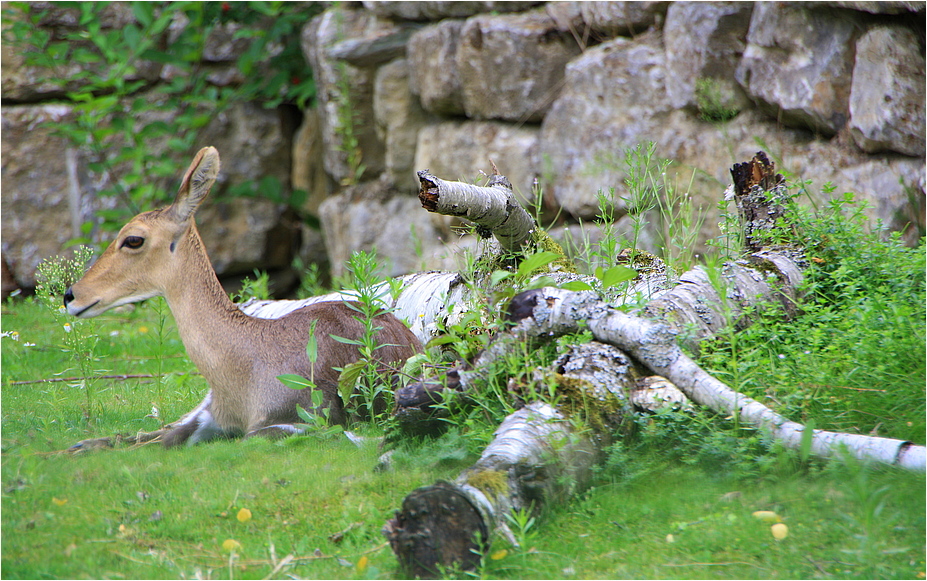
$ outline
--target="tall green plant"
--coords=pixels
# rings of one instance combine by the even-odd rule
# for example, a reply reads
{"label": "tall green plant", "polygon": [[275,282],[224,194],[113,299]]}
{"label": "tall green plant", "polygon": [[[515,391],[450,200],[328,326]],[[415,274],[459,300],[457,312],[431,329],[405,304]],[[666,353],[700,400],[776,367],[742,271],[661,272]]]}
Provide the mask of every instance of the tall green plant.
{"label": "tall green plant", "polygon": [[384,308],[382,298],[390,293],[390,286],[382,283],[375,252],[355,251],[345,265],[349,273],[344,293],[352,298],[345,303],[358,314],[353,317],[363,325],[363,331],[360,339],[350,339],[332,335],[333,340],[355,346],[359,353],[359,361],[341,370],[339,389],[348,409],[354,409],[383,427],[387,419],[386,412],[378,403],[389,400],[391,389],[386,379],[380,372],[375,352],[386,345],[379,344],[376,336],[381,327],[376,324],[375,316],[389,310]]}

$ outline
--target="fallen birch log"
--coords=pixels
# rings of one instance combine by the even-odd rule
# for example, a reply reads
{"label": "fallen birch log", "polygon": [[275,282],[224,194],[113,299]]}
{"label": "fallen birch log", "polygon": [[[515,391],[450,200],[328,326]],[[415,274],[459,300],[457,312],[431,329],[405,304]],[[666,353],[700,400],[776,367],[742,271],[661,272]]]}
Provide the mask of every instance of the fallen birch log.
{"label": "fallen birch log", "polygon": [[[656,374],[667,378],[693,401],[719,413],[736,415],[744,423],[766,431],[789,448],[798,449],[801,444],[804,426],[788,419],[760,403],[735,391],[703,370],[681,351],[676,340],[676,335],[668,325],[625,313],[604,304],[594,293],[565,291],[554,287],[524,292],[512,301],[522,303],[520,311],[527,311],[526,305],[531,305],[531,314],[523,319],[513,331],[526,337],[547,337],[577,331],[583,321],[597,340],[616,346],[629,354]],[[844,446],[854,457],[921,471],[927,469],[926,447],[897,439],[815,430],[811,439],[811,453],[820,457],[834,457]]]}

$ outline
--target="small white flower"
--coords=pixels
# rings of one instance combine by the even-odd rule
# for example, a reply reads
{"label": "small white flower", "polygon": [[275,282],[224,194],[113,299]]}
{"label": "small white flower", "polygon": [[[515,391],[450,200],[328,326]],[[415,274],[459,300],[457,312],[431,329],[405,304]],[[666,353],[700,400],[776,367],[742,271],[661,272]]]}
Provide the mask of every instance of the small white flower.
{"label": "small white flower", "polygon": [[63,306],[62,306],[58,308],[58,312],[62,314],[66,314],[67,312],[65,307]]}
{"label": "small white flower", "polygon": [[779,354],[778,357],[780,359],[785,359],[786,357],[786,355],[784,354]]}
{"label": "small white flower", "polygon": [[29,347],[36,346],[36,344],[34,343],[28,342],[24,342],[23,345],[25,347]]}
{"label": "small white flower", "polygon": [[69,323],[65,323],[63,326],[65,332],[69,333],[72,331],[72,327]]}
{"label": "small white flower", "polygon": [[119,335],[121,333],[117,330],[113,330],[115,331],[111,331],[110,334],[111,337],[115,337]]}

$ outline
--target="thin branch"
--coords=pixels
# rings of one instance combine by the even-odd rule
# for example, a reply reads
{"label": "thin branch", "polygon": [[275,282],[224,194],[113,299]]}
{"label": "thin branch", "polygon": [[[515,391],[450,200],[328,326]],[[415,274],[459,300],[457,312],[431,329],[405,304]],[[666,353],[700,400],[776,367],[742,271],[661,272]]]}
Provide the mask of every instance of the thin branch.
{"label": "thin branch", "polygon": [[[25,385],[43,383],[74,382],[104,379],[117,380],[142,379],[155,378],[156,376],[152,374],[122,374],[118,375],[104,375],[91,377],[83,376],[56,378],[49,378],[33,380],[12,381],[10,385]],[[200,375],[194,372],[189,375]]]}

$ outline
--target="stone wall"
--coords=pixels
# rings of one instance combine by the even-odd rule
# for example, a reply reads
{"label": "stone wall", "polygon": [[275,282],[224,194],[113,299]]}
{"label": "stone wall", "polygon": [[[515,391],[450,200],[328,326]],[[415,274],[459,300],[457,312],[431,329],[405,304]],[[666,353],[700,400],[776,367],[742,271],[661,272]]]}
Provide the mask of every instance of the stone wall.
{"label": "stone wall", "polygon": [[[204,207],[199,219],[206,245],[220,274],[249,273],[254,267],[286,269],[296,252],[309,262],[331,263],[332,274],[342,274],[342,263],[352,250],[377,248],[393,275],[426,268],[455,268],[449,250],[457,241],[449,219],[428,214],[417,204],[415,171],[426,168],[443,178],[473,180],[491,169],[490,159],[509,177],[523,199],[533,200],[535,185],[542,188],[547,216],[558,215],[567,230],[596,217],[599,191],[608,193],[619,216],[626,211],[624,150],[653,141],[657,156],[673,160],[670,175],[707,213],[699,244],[717,235],[717,201],[730,180],[727,168],[764,148],[796,179],[810,179],[817,202],[852,191],[871,205],[870,215],[914,241],[924,233],[925,141],[925,2],[424,2],[351,2],[335,4],[303,28],[300,43],[317,81],[318,104],[294,127],[294,116],[246,102],[217,117],[201,136],[202,145],[217,145],[224,161],[219,187],[267,175],[310,193],[304,210],[320,218],[320,230],[296,223],[284,208],[263,200],[241,198]],[[91,171],[86,154],[41,128],[41,120],[68,121],[71,108],[4,44],[2,63],[2,247],[5,284],[33,287],[35,266],[74,235],[74,228],[98,209],[103,178]],[[218,27],[206,55],[214,84],[239,82],[232,64],[239,47],[233,31]],[[363,172],[354,176],[344,147],[344,111],[352,113]],[[151,90],[177,72],[153,64],[137,73]],[[102,26],[117,27],[132,16],[116,3]],[[68,26],[69,11],[60,9],[45,26]],[[79,65],[64,68],[79,84]],[[834,184],[833,194],[821,193],[826,181]],[[180,159],[177,178],[189,161]]]}

